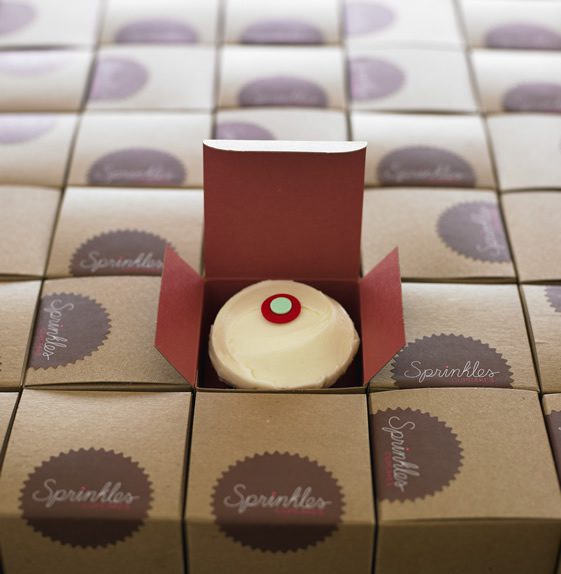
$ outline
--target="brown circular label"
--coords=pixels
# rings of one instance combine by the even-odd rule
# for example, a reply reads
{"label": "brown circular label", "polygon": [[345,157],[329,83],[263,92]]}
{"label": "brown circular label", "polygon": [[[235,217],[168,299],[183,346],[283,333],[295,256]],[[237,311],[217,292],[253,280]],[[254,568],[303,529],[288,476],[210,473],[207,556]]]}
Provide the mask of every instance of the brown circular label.
{"label": "brown circular label", "polygon": [[177,21],[170,19],[158,18],[160,19],[148,19],[131,22],[120,28],[116,35],[115,40],[118,43],[144,43],[167,44],[190,44],[198,42],[198,35],[195,29],[187,23]]}
{"label": "brown circular label", "polygon": [[90,355],[100,347],[108,336],[110,331],[110,319],[106,310],[95,300],[83,295],[72,293],[57,293],[44,296],[40,302],[31,351],[29,366],[36,369],[54,368],[76,362]]}
{"label": "brown circular label", "polygon": [[462,464],[462,447],[456,435],[448,425],[428,413],[417,410],[396,408],[377,412],[371,417],[373,442],[375,476],[377,497],[381,500],[396,501],[414,500],[435,494],[450,485],[460,471]]}
{"label": "brown circular label", "polygon": [[517,22],[504,24],[493,28],[485,35],[485,45],[490,48],[507,49],[516,49],[557,50],[561,50],[561,35],[555,31],[540,25],[522,22],[518,23]]}
{"label": "brown circular label", "polygon": [[70,264],[70,271],[73,276],[98,275],[160,275],[162,270],[165,250],[168,243],[162,238],[152,233],[135,230],[115,230],[95,236],[86,241],[75,251]]}
{"label": "brown circular label", "polygon": [[328,101],[327,96],[322,87],[307,79],[287,76],[274,76],[255,80],[245,85],[241,90],[238,97],[239,104],[244,107],[257,106],[292,106],[315,107],[327,107]]}
{"label": "brown circular label", "polygon": [[128,58],[108,56],[102,56],[97,59],[92,85],[90,91],[89,99],[96,101],[103,100],[124,99],[137,93],[145,86],[148,81],[149,75],[147,69],[140,63],[132,59]]}
{"label": "brown circular label", "polygon": [[0,3],[0,35],[15,33],[26,27],[34,21],[36,17],[36,10],[32,5],[26,2],[18,2],[4,1]]}
{"label": "brown circular label", "polygon": [[443,149],[425,146],[399,148],[385,155],[380,161],[377,168],[377,176],[381,185],[394,186],[422,186],[463,187],[475,187],[476,179],[474,171],[470,164],[457,154]]}
{"label": "brown circular label", "polygon": [[447,246],[459,254],[478,261],[497,262],[509,262],[511,259],[498,205],[489,201],[473,201],[456,204],[445,210],[440,216],[437,223],[437,230],[440,237]]}
{"label": "brown circular label", "polygon": [[503,99],[503,108],[507,111],[532,112],[555,113],[561,112],[561,84],[550,82],[530,82],[520,84],[508,90]]}
{"label": "brown circular label", "polygon": [[461,335],[447,334],[433,334],[407,344],[395,357],[392,364],[392,377],[398,388],[435,387],[494,387],[511,388],[513,380],[511,369],[506,360],[493,348],[479,340]]}
{"label": "brown circular label", "polygon": [[270,131],[257,124],[250,122],[245,122],[238,121],[234,122],[218,122],[215,129],[215,135],[216,139],[254,140],[272,140],[276,139]]}
{"label": "brown circular label", "polygon": [[341,489],[333,475],[324,467],[314,461],[296,454],[267,452],[238,461],[224,472],[215,485],[212,498],[212,510],[217,526],[226,536],[243,545],[255,549],[273,552],[297,551],[319,543],[334,533],[342,521],[344,503]]}
{"label": "brown circular label", "polygon": [[345,20],[344,22],[346,35],[351,36],[356,36],[369,34],[377,32],[386,28],[393,24],[396,18],[394,11],[387,6],[379,3],[359,1],[345,2],[344,11]]}
{"label": "brown circular label", "polygon": [[244,30],[241,36],[241,42],[245,44],[286,44],[290,45],[305,44],[322,44],[324,40],[321,32],[318,28],[307,22],[294,19],[272,19],[258,21],[251,24]]}
{"label": "brown circular label", "polygon": [[0,117],[0,144],[16,144],[23,143],[37,139],[49,132],[56,126],[56,120],[55,116],[46,114],[2,114]]}
{"label": "brown circular label", "polygon": [[392,63],[381,59],[362,56],[349,59],[350,94],[352,100],[359,102],[380,99],[391,95],[399,91],[405,83],[405,75],[399,67]]}
{"label": "brown circular label", "polygon": [[545,287],[545,291],[546,297],[551,307],[557,312],[561,313],[561,286],[556,285],[553,285]]}
{"label": "brown circular label", "polygon": [[34,531],[56,542],[76,547],[95,548],[117,543],[131,536],[143,526],[152,504],[152,487],[148,475],[136,462],[120,453],[109,450],[91,448],[68,451],[52,457],[35,468],[24,483],[20,496],[20,509],[24,520]]}

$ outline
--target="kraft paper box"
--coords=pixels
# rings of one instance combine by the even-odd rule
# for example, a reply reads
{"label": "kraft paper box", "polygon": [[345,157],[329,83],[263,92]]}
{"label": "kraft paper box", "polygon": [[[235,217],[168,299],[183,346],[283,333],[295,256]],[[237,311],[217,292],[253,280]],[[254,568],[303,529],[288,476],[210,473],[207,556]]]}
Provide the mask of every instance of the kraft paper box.
{"label": "kraft paper box", "polygon": [[40,281],[28,281],[24,282],[12,282],[0,283],[0,315],[3,327],[0,331],[0,390],[17,389],[21,386],[25,369],[28,348],[32,333],[34,316],[38,297],[41,286]]}
{"label": "kraft paper box", "polygon": [[439,0],[425,0],[421,2],[410,2],[406,0],[394,0],[382,3],[377,1],[345,0],[344,7],[346,40],[349,46],[406,46],[424,48],[463,48],[463,35],[459,28],[454,3]]}
{"label": "kraft paper box", "polygon": [[22,395],[6,455],[0,487],[0,530],[5,574],[89,574],[98,573],[117,574],[132,569],[139,573],[163,572],[173,574],[184,574],[181,519],[186,458],[186,445],[190,414],[190,393],[69,392],[25,389]]}
{"label": "kraft paper box", "polygon": [[0,15],[2,26],[0,30],[0,47],[38,47],[42,48],[57,46],[92,46],[96,40],[98,23],[102,7],[100,0],[81,0],[77,2],[73,0],[28,0],[3,2]]}
{"label": "kraft paper box", "polygon": [[369,190],[365,193],[362,231],[362,271],[367,272],[377,264],[392,247],[399,246],[401,274],[404,279],[420,280],[505,281],[514,282],[516,278],[496,194],[490,191],[472,191],[452,189],[393,188]]}
{"label": "kraft paper box", "polygon": [[285,45],[336,44],[340,42],[340,6],[338,0],[308,0],[304,2],[297,0],[285,0],[281,3],[274,0],[229,0],[226,4],[224,42],[232,44],[272,44]]}
{"label": "kraft paper box", "polygon": [[0,170],[3,185],[30,185],[62,187],[65,171],[76,126],[76,116],[69,114],[0,114]]}
{"label": "kraft paper box", "polygon": [[101,34],[101,42],[107,44],[191,44],[195,43],[214,44],[216,40],[216,34],[219,6],[218,0],[191,0],[187,3],[183,0],[161,0],[155,4],[152,0],[109,0],[106,4],[105,16]]}
{"label": "kraft paper box", "polygon": [[474,50],[472,56],[482,107],[485,112],[526,112],[557,113],[561,112],[561,81],[551,81],[561,78],[561,53],[547,52]]}
{"label": "kraft paper box", "polygon": [[492,188],[495,184],[484,124],[481,119],[475,116],[388,114],[353,112],[351,116],[353,139],[368,141],[365,181],[367,185],[386,186]]}
{"label": "kraft paper box", "polygon": [[79,186],[116,187],[202,187],[202,170],[201,149],[202,141],[211,134],[211,114],[191,113],[111,113],[89,112],[82,117],[69,176],[69,185]]}
{"label": "kraft paper box", "polygon": [[59,190],[49,188],[0,186],[0,244],[2,248],[0,252],[0,277],[7,278],[41,277],[44,273],[51,237],[54,230],[55,220],[59,203],[60,194]]}
{"label": "kraft paper box", "polygon": [[481,47],[497,49],[524,50],[561,50],[561,5],[555,2],[537,0],[530,2],[495,0],[462,0],[461,5],[469,44],[473,47]]}
{"label": "kraft paper box", "polygon": [[561,142],[561,117],[542,114],[509,114],[493,116],[488,119],[488,125],[497,166],[500,189],[506,191],[529,189],[561,189],[561,162],[558,161]]}
{"label": "kraft paper box", "polygon": [[555,568],[561,535],[561,497],[538,397],[535,392],[498,389],[418,389],[370,394],[371,430],[377,506],[378,532],[375,571],[379,574],[472,574],[486,572],[517,574],[551,574]]}
{"label": "kraft paper box", "polygon": [[543,397],[542,402],[545,417],[546,425],[549,435],[551,445],[558,474],[561,481],[561,394],[551,394]]}
{"label": "kraft paper box", "polygon": [[503,208],[519,278],[523,282],[530,281],[561,281],[561,254],[558,247],[561,236],[561,229],[559,225],[561,214],[561,192],[531,192],[527,193],[508,194],[503,196]]}
{"label": "kraft paper box", "polygon": [[218,106],[224,108],[272,106],[310,107],[344,109],[346,105],[343,49],[334,47],[270,47],[248,46],[226,46],[221,54]]}
{"label": "kraft paper box", "polygon": [[537,367],[540,379],[541,390],[545,393],[556,393],[561,392],[561,358],[559,354],[559,345],[561,341],[561,285],[524,285],[522,289],[523,299],[526,307],[535,353],[537,357]]}
{"label": "kraft paper box", "polygon": [[375,520],[373,503],[366,401],[362,395],[319,396],[307,395],[211,395],[202,393],[197,396],[187,493],[186,530],[189,573],[194,574],[243,572],[344,574],[350,571],[357,574],[370,574],[372,570]]}
{"label": "kraft paper box", "polygon": [[0,392],[0,452],[3,452],[8,431],[15,407],[17,402],[18,396],[17,392]]}
{"label": "kraft paper box", "polygon": [[390,252],[379,265],[364,277],[360,278],[360,237],[363,190],[365,144],[361,142],[310,142],[210,140],[204,143],[205,197],[204,244],[205,254],[205,279],[199,275],[172,250],[168,248],[163,270],[155,345],[180,374],[197,390],[239,392],[220,380],[208,357],[208,344],[210,328],[218,312],[228,299],[245,287],[265,279],[290,279],[303,282],[319,289],[342,305],[353,321],[361,339],[361,349],[348,369],[331,388],[299,392],[336,393],[361,393],[368,382],[405,343],[401,301],[401,288],[397,250]]}
{"label": "kraft paper box", "polygon": [[48,277],[95,275],[161,275],[165,248],[169,244],[195,269],[201,269],[203,218],[203,194],[201,190],[170,190],[162,189],[146,190],[99,188],[70,188],[66,191],[51,252],[48,271]]}
{"label": "kraft paper box", "polygon": [[371,382],[371,390],[395,388],[470,387],[527,389],[537,391],[538,387],[523,311],[517,287],[513,285],[465,285],[459,284],[403,283],[404,310],[407,344]]}
{"label": "kraft paper box", "polygon": [[286,140],[309,140],[328,141],[332,140],[343,141],[348,139],[347,117],[343,111],[333,110],[310,109],[264,108],[254,108],[250,109],[222,110],[217,112],[214,134],[215,139]]}
{"label": "kraft paper box", "polygon": [[0,95],[0,111],[40,112],[55,111],[65,112],[78,111],[81,107],[92,61],[92,53],[87,50],[21,50],[17,51],[0,51],[0,81],[2,88]]}
{"label": "kraft paper box", "polygon": [[452,112],[457,113],[478,111],[470,80],[465,52],[458,50],[419,50],[412,48],[389,48],[371,49],[355,47],[349,50],[348,63],[349,92],[353,109],[362,110],[372,110],[422,112]]}
{"label": "kraft paper box", "polygon": [[97,55],[95,67],[87,105],[89,109],[127,110],[211,110],[214,105],[214,90],[216,50],[212,47],[152,46],[122,46],[101,47]]}
{"label": "kraft paper box", "polygon": [[60,385],[94,389],[123,387],[146,388],[186,387],[184,380],[153,347],[160,282],[159,277],[85,277],[45,281],[39,303],[34,335],[31,345],[25,382],[26,386]]}

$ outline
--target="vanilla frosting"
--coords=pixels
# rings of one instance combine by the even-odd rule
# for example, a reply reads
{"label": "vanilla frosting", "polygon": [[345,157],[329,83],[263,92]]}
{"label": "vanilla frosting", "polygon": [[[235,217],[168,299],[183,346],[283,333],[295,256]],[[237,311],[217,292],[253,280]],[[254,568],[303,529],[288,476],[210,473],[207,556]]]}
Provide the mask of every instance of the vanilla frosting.
{"label": "vanilla frosting", "polygon": [[[346,311],[340,304],[317,289],[298,282],[281,280],[268,280],[251,285],[230,298],[219,312],[211,329],[210,336],[209,353],[212,363],[221,379],[234,387],[250,389],[276,390],[316,389],[331,386],[347,369],[357,352],[360,341],[352,321]],[[262,311],[262,305],[273,296],[287,294],[297,299],[300,305],[298,317],[283,323],[276,323],[267,319]],[[288,310],[285,296],[274,302],[277,310],[282,314]]]}

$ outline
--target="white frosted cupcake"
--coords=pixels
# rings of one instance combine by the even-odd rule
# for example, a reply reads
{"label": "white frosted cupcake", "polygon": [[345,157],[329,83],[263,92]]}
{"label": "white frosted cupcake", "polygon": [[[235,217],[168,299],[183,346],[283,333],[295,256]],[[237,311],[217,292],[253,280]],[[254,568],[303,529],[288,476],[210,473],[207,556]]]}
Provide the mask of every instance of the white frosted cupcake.
{"label": "white frosted cupcake", "polygon": [[219,312],[210,332],[209,356],[221,380],[237,388],[269,390],[317,389],[332,386],[349,367],[359,347],[359,338],[352,321],[345,310],[340,304],[317,289],[298,282],[281,280],[269,280],[252,285],[239,292],[226,302]]}

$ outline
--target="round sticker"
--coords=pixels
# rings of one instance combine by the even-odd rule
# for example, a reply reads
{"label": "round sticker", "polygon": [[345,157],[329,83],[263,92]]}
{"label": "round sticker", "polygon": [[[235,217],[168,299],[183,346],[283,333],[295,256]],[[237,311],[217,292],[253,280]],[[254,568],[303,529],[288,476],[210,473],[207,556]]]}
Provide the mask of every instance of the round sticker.
{"label": "round sticker", "polygon": [[492,28],[485,36],[485,47],[503,49],[556,50],[561,50],[561,35],[550,29],[540,25],[528,23],[509,23]]}
{"label": "round sticker", "polygon": [[546,297],[550,305],[556,312],[561,313],[561,286],[556,285],[546,286],[545,289]]}
{"label": "round sticker", "polygon": [[349,59],[350,93],[351,99],[356,102],[370,101],[384,98],[398,92],[403,86],[405,82],[405,76],[401,69],[393,63],[377,58],[362,56]]}
{"label": "round sticker", "polygon": [[385,29],[395,22],[396,17],[394,11],[384,4],[371,2],[359,1],[351,1],[345,3],[344,8],[345,21],[344,23],[346,36],[357,36],[371,34]]}
{"label": "round sticker", "polygon": [[222,122],[217,123],[215,130],[215,135],[216,139],[254,140],[272,140],[276,139],[270,131],[254,123],[248,122],[234,121]]}
{"label": "round sticker", "polygon": [[327,95],[322,87],[309,80],[287,76],[273,76],[252,81],[243,87],[238,96],[239,104],[244,107],[253,106],[292,106],[315,107],[327,107],[328,103]]}
{"label": "round sticker", "polygon": [[89,97],[90,100],[96,101],[125,99],[137,93],[146,85],[149,75],[145,67],[137,61],[128,58],[108,56],[101,56],[97,60],[92,84]]}
{"label": "round sticker", "polygon": [[161,19],[148,19],[131,22],[120,28],[115,37],[116,43],[143,43],[166,44],[190,44],[198,42],[198,35],[195,29],[185,22],[180,22],[170,19],[159,18]]}
{"label": "round sticker", "polygon": [[550,82],[522,83],[508,90],[503,99],[503,107],[505,111],[522,112],[530,112],[557,113],[561,112],[561,84]]}
{"label": "round sticker", "polygon": [[241,36],[241,42],[245,44],[286,44],[290,45],[307,44],[323,44],[323,36],[320,30],[316,27],[306,22],[294,19],[273,19],[271,20],[263,20],[255,22],[248,26],[243,32]]}
{"label": "round sticker", "polygon": [[14,2],[3,0],[0,4],[0,35],[15,33],[26,27],[35,20],[36,16],[35,8],[32,5],[25,2]]}
{"label": "round sticker", "polygon": [[51,131],[55,126],[57,122],[55,116],[44,114],[0,114],[0,144],[16,144],[28,142],[37,139]]}

